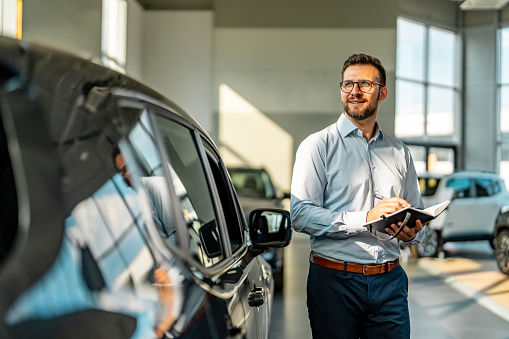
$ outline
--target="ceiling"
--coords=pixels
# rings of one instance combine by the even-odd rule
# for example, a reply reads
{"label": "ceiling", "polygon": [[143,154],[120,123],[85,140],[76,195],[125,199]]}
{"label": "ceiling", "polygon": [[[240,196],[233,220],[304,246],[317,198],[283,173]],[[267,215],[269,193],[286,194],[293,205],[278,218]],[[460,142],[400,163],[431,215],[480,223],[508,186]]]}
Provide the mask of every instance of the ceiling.
{"label": "ceiling", "polygon": [[[137,0],[146,10],[209,10],[214,8],[214,0]],[[460,8],[465,11],[474,10],[496,10],[501,9],[506,6],[509,0],[450,0],[453,1],[461,2]]]}
{"label": "ceiling", "polygon": [[461,3],[460,8],[463,10],[495,10],[502,9],[509,1],[509,0],[466,0]]}
{"label": "ceiling", "polygon": [[214,5],[214,0],[137,0],[145,9],[150,10],[206,10],[213,9]]}

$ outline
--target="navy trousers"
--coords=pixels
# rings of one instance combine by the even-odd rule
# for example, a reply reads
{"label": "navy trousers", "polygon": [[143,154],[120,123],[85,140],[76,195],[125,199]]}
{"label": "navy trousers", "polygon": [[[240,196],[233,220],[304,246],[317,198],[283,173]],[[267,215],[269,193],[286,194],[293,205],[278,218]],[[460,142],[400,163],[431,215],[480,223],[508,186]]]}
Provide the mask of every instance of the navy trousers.
{"label": "navy trousers", "polygon": [[351,339],[366,338],[373,339],[377,338],[405,339],[410,338],[410,323],[408,307],[408,278],[403,268],[399,266],[384,274],[366,276],[362,274],[345,272],[326,268],[310,263],[307,285],[307,304],[313,339]]}

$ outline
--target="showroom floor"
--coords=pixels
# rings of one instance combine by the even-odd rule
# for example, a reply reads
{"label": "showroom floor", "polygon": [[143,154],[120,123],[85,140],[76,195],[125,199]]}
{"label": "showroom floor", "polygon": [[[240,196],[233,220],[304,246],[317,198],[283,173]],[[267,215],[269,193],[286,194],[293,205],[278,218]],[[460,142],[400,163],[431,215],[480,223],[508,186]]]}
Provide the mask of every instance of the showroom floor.
{"label": "showroom floor", "polygon": [[[509,289],[486,295],[489,290],[485,288],[473,293],[462,291],[457,288],[458,282],[464,279],[463,275],[472,276],[472,264],[466,272],[457,263],[468,259],[478,263],[476,270],[485,271],[488,264],[490,272],[482,272],[480,280],[484,282],[492,275],[498,274],[498,280],[506,277],[495,270],[493,252],[487,243],[472,242],[468,243],[449,243],[448,257],[444,260],[416,259],[404,252],[401,260],[409,278],[409,304],[412,330],[411,339],[448,339],[509,338],[509,323],[507,317],[495,315],[494,311],[487,306],[486,298],[479,298],[483,296],[492,299],[500,298],[502,292],[509,295]],[[285,250],[285,284],[283,292],[275,295],[270,335],[271,339],[311,339],[306,303],[306,282],[308,269],[309,239],[307,235],[294,232],[292,242]],[[509,314],[509,307],[499,304],[506,309],[505,314]],[[435,273],[438,266],[440,274]]]}

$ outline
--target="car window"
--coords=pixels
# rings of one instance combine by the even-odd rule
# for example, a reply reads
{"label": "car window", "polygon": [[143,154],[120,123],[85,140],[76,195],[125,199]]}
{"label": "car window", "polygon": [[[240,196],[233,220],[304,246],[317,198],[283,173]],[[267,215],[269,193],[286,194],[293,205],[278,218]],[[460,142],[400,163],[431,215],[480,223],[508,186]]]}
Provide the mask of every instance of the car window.
{"label": "car window", "polygon": [[239,248],[242,243],[241,231],[242,227],[241,220],[242,216],[237,213],[238,209],[233,199],[231,187],[229,184],[227,173],[219,157],[212,149],[212,147],[206,147],[207,158],[215,181],[210,184],[214,185],[218,194],[221,205],[221,211],[223,212],[225,223],[229,237],[229,241],[233,252]]}
{"label": "car window", "polygon": [[259,198],[265,197],[266,193],[265,190],[265,186],[261,176],[260,172],[248,171],[243,171],[231,170],[230,173],[231,178],[236,191],[239,196]]}
{"label": "car window", "polygon": [[122,164],[116,164],[117,168],[122,174],[125,180],[130,185],[128,176],[130,171],[136,173],[138,180],[133,183],[134,185],[138,184],[140,188],[144,190],[148,199],[150,209],[151,219],[154,223],[161,237],[166,241],[173,244],[178,245],[178,241],[177,228],[175,218],[176,211],[173,207],[175,199],[172,196],[163,166],[163,162],[158,150],[155,137],[149,121],[148,112],[144,111],[137,122],[131,129],[127,142],[130,146],[131,153],[123,154],[119,150],[115,161],[119,161],[118,157],[126,158],[119,160],[125,162],[126,168],[122,168]]}
{"label": "car window", "polygon": [[501,184],[499,180],[495,180],[494,182],[493,180],[493,193],[494,195],[499,193],[501,190]]}
{"label": "car window", "polygon": [[479,197],[485,197],[493,195],[493,191],[492,180],[490,179],[478,179],[480,178],[474,179],[474,180],[476,191],[476,196]]}
{"label": "car window", "polygon": [[211,193],[200,154],[192,131],[186,127],[176,122],[157,115],[155,119],[156,125],[160,132],[170,164],[168,164],[175,190],[180,203],[181,212],[186,224],[190,240],[190,250],[193,257],[205,267],[210,267],[224,258],[224,251],[222,246],[217,217],[215,212]]}
{"label": "car window", "polygon": [[468,178],[453,178],[448,181],[446,186],[448,187],[452,187],[454,190],[454,197],[457,198],[466,198],[471,196],[470,191],[470,179]]}
{"label": "car window", "polygon": [[0,187],[3,187],[0,191],[0,265],[9,253],[14,243],[14,240],[18,232],[18,211],[17,194],[15,185],[13,168],[11,163],[9,151],[7,147],[7,140],[4,131],[2,120],[0,118]]}
{"label": "car window", "polygon": [[434,195],[437,189],[440,179],[438,178],[433,178],[419,177],[419,182],[421,194],[424,198],[426,196],[430,196]]}
{"label": "car window", "polygon": [[265,197],[270,199],[275,197],[275,194],[273,185],[269,175],[266,171],[262,171],[261,173],[261,177],[264,184],[265,192]]}
{"label": "car window", "polygon": [[234,168],[229,170],[229,171],[233,184],[238,195],[244,197],[260,198],[273,199],[275,196],[275,190],[269,175],[265,170],[236,168]]}

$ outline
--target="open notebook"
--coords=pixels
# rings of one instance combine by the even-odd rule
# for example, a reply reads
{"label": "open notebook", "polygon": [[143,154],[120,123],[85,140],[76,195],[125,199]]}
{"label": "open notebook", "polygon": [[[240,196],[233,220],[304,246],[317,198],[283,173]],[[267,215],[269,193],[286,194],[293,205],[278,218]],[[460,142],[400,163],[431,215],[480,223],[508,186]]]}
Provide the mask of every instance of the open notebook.
{"label": "open notebook", "polygon": [[429,207],[423,210],[411,207],[406,207],[393,213],[367,223],[362,226],[367,227],[370,232],[376,231],[386,233],[385,228],[404,220],[408,213],[411,213],[407,223],[408,227],[415,227],[415,221],[419,220],[423,223],[427,222],[434,219],[439,215],[447,208],[451,201],[448,200]]}

